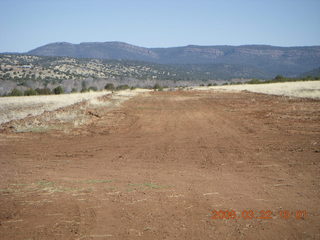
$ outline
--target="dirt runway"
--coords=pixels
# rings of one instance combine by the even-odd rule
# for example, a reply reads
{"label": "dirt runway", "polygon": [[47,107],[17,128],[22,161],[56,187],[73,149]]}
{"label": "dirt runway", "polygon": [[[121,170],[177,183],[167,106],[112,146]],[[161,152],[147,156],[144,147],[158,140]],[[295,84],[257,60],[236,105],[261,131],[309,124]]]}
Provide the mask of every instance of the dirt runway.
{"label": "dirt runway", "polygon": [[177,91],[143,93],[125,102],[120,106],[110,111],[101,112],[87,125],[74,129],[67,134],[56,130],[43,133],[22,133],[4,132],[0,134],[0,240],[55,239],[247,239],[320,239],[320,100],[299,99],[243,92],[236,93],[220,92]]}

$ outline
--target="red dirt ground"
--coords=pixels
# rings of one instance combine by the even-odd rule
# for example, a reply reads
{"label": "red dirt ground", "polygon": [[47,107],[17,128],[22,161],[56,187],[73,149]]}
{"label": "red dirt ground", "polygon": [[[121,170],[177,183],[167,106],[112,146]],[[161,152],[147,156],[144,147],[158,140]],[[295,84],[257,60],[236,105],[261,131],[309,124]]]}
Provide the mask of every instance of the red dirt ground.
{"label": "red dirt ground", "polygon": [[[205,92],[187,91],[145,93],[131,99],[111,111],[103,111],[87,125],[74,129],[68,134],[56,130],[43,133],[22,133],[4,132],[0,134],[0,240],[55,239],[247,239],[320,239],[320,100],[297,99],[250,93]],[[237,215],[236,219],[213,219],[213,210],[234,210]],[[271,211],[270,219],[259,219],[260,211]],[[296,210],[304,210],[308,213],[300,219],[296,219]],[[288,210],[291,214],[287,219],[282,218],[281,212]],[[254,213],[253,219],[244,219],[251,209]]]}

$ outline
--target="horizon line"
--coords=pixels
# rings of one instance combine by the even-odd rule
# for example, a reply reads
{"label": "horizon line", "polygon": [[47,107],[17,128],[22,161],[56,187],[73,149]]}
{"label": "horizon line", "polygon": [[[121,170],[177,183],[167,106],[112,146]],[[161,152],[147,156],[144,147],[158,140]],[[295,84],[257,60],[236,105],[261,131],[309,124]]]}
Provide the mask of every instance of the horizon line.
{"label": "horizon line", "polygon": [[126,42],[113,40],[111,41],[95,41],[83,42],[75,43],[64,41],[51,42],[31,49],[23,52],[15,51],[8,51],[0,52],[0,54],[18,53],[22,54],[27,53],[38,48],[53,44],[68,44],[73,45],[90,44],[99,43],[97,44],[110,43],[118,43],[130,45],[143,48],[152,49],[160,49],[186,47],[193,47],[191,46],[198,47],[232,47],[253,46],[261,46],[274,47],[285,48],[306,47],[320,47],[320,43],[319,45],[297,45],[285,46],[266,44],[261,44],[263,43],[258,44],[252,43],[235,45],[227,44],[204,45],[191,44],[175,46],[163,47],[147,47]]}

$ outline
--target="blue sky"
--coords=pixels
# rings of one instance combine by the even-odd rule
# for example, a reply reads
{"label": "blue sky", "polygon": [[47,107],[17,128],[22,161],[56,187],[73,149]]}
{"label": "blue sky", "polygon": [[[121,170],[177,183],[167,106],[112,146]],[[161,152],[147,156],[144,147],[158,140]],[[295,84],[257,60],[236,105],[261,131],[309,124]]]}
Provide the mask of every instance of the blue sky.
{"label": "blue sky", "polygon": [[0,0],[0,52],[9,51],[27,51],[47,43],[63,41],[74,43],[87,42],[121,41],[145,47],[163,47],[180,46],[192,44],[199,45],[225,45],[264,44],[282,46],[320,45],[320,0],[157,0],[20,0]]}

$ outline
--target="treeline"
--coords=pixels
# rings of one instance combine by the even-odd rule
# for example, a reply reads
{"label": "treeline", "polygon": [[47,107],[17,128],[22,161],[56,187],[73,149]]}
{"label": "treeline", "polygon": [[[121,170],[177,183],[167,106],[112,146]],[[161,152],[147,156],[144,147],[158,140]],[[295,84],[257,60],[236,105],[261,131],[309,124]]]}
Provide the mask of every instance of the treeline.
{"label": "treeline", "polygon": [[317,77],[309,76],[304,77],[300,78],[289,78],[281,75],[277,75],[276,77],[270,80],[265,80],[265,81],[257,79],[253,79],[249,81],[248,81],[244,83],[251,84],[258,84],[271,83],[288,82],[305,81],[313,81],[320,80],[320,76]]}
{"label": "treeline", "polygon": [[[288,82],[307,81],[315,81],[320,80],[320,76],[317,77],[309,76],[304,77],[300,78],[289,78],[281,75],[277,75],[275,78],[268,80],[263,80],[255,78],[252,79],[248,81],[242,82],[226,82],[221,85],[231,85],[250,84],[260,84],[275,83]],[[209,84],[206,86],[215,86],[218,84]],[[199,85],[202,86],[204,86],[204,84]]]}
{"label": "treeline", "polygon": [[[278,75],[274,78],[269,80],[251,79],[250,81],[242,82],[226,82],[221,85],[227,85],[250,84],[262,84],[271,83],[286,82],[307,81],[311,81],[320,80],[320,77],[316,77],[308,76],[300,78],[291,78],[285,77],[281,75]],[[66,92],[62,86],[59,86],[51,90],[51,89],[47,88],[38,88],[34,89],[30,88],[23,91],[15,88],[9,93],[1,96],[23,96],[42,95],[61,94]],[[130,86],[126,84],[116,86],[112,83],[107,83],[104,88],[105,90],[112,91],[117,91],[131,89],[129,90],[133,90],[137,87]],[[100,90],[94,86],[87,87],[83,81],[82,88],[80,91],[74,88],[72,89],[71,93],[79,92],[83,93],[85,92],[96,91]],[[168,86],[164,86],[157,83],[153,85],[155,86],[142,87],[148,89],[153,89],[156,91],[161,91],[165,88],[168,88]],[[205,85],[208,86],[217,86],[217,83],[209,83]],[[199,85],[201,86],[205,86],[204,82]],[[196,82],[193,86],[197,85]],[[183,88],[186,86],[180,86]]]}
{"label": "treeline", "polygon": [[[50,95],[54,94],[56,95],[65,93],[65,92],[62,86],[58,86],[52,90],[48,88],[38,88],[34,89],[30,88],[26,90],[23,91],[16,88],[13,89],[10,93],[2,95],[3,96],[24,96],[45,95]],[[126,90],[128,89],[133,90],[137,88],[135,87],[131,87],[127,84],[115,86],[113,83],[107,83],[104,88],[105,90],[114,91]],[[87,92],[94,91],[98,91],[97,87],[93,87],[91,86],[87,88],[86,86],[83,86],[81,90],[82,91],[77,91],[77,89],[72,89],[71,93],[80,92],[82,93]],[[155,90],[162,91],[164,87],[158,84],[156,84],[152,87],[148,87]]]}
{"label": "treeline", "polygon": [[48,88],[38,88],[34,89],[30,88],[26,90],[23,91],[16,88],[13,89],[10,93],[2,95],[5,96],[25,96],[42,95],[60,94],[64,93],[64,90],[60,85],[52,90]]}
{"label": "treeline", "polygon": [[[116,87],[115,87],[113,83],[107,83],[105,86],[105,90],[113,91],[130,89],[131,90],[133,90],[137,87],[131,87],[125,84],[126,85],[120,85]],[[152,89],[156,90],[161,91],[165,88],[169,88],[167,86],[163,86],[157,83],[152,87],[143,87],[147,89]]]}

